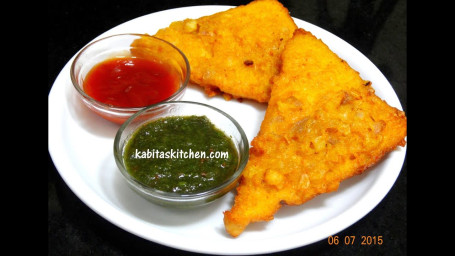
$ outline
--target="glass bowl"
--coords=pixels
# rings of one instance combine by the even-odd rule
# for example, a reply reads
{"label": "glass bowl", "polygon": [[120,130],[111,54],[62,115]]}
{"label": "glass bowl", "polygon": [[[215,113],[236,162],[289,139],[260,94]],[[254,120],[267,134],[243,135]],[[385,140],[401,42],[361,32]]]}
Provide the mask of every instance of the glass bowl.
{"label": "glass bowl", "polygon": [[72,63],[70,71],[71,80],[74,87],[85,105],[91,110],[102,117],[116,123],[121,124],[134,114],[147,106],[129,107],[121,107],[99,101],[87,94],[84,89],[84,82],[88,73],[96,65],[106,60],[113,58],[141,58],[155,61],[166,66],[171,74],[177,79],[177,90],[170,96],[160,102],[175,101],[180,100],[183,95],[188,83],[190,76],[190,68],[189,63],[186,57],[180,50],[170,43],[161,39],[145,34],[119,34],[108,36],[94,41],[85,46],[75,57]]}
{"label": "glass bowl", "polygon": [[[157,204],[182,208],[186,208],[208,204],[216,199],[221,197],[234,188],[249,158],[249,142],[242,128],[234,119],[224,112],[218,109],[208,105],[195,102],[179,101],[177,102],[165,102],[156,104],[143,109],[132,116],[119,128],[114,141],[114,154],[116,163],[122,175],[133,190],[148,200]],[[125,153],[128,142],[138,129],[151,122],[165,118],[174,117],[184,117],[192,116],[207,117],[214,126],[223,132],[226,136],[232,140],[238,159],[235,169],[232,174],[216,186],[197,192],[166,192],[152,187],[144,183],[132,176],[128,170],[125,160]],[[157,135],[152,131],[149,136]]]}

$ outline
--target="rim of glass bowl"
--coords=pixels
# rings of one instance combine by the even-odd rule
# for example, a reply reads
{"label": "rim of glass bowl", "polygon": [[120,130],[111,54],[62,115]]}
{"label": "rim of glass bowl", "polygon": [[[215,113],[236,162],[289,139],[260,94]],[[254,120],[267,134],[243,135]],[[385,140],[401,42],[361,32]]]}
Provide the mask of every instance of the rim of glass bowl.
{"label": "rim of glass bowl", "polygon": [[158,103],[167,102],[171,102],[180,95],[187,86],[189,82],[190,76],[190,65],[188,60],[185,54],[181,50],[171,43],[167,41],[147,34],[133,33],[122,33],[120,34],[116,34],[100,38],[89,43],[80,50],[75,57],[70,68],[70,73],[71,81],[73,86],[79,93],[83,97],[93,103],[108,109],[119,111],[138,111],[146,107],[155,105],[154,104],[141,107],[120,107],[111,105],[97,100],[88,95],[78,84],[77,79],[74,74],[75,65],[77,61],[88,48],[97,43],[101,41],[107,40],[114,37],[126,36],[149,37],[163,42],[178,51],[183,58],[185,62],[186,70],[186,75],[185,79],[182,83],[182,86],[175,92],[170,96]]}
{"label": "rim of glass bowl", "polygon": [[[127,181],[133,183],[135,187],[140,188],[141,192],[145,192],[146,194],[161,200],[177,202],[182,201],[196,201],[202,198],[209,198],[216,195],[225,188],[227,188],[233,183],[237,181],[246,165],[249,157],[249,141],[244,131],[238,122],[228,114],[221,110],[209,105],[203,103],[188,101],[171,101],[169,102],[161,102],[144,108],[133,115],[126,121],[122,125],[117,132],[114,141],[114,154],[115,160],[120,171]],[[244,151],[237,150],[239,155],[239,161],[238,168],[230,178],[217,186],[202,192],[182,194],[167,192],[152,188],[136,180],[129,174],[124,165],[123,158],[123,153],[124,145],[121,149],[119,144],[120,138],[124,130],[136,117],[149,110],[155,108],[159,108],[166,104],[171,105],[197,105],[211,109],[219,113],[231,121],[239,132],[241,139],[241,143],[244,149]]]}

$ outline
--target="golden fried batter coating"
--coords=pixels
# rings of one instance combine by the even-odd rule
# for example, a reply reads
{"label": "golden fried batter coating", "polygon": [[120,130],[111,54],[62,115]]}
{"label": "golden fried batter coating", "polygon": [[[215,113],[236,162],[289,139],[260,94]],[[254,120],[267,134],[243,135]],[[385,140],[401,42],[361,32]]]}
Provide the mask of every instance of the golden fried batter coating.
{"label": "golden fried batter coating", "polygon": [[292,37],[293,31],[297,28],[287,9],[275,0],[257,0],[245,5],[234,8],[208,16],[201,17],[197,19],[188,19],[171,23],[169,27],[159,30],[154,36],[168,41],[175,45],[185,54],[189,61],[191,69],[191,81],[205,88],[206,93],[210,96],[217,95],[220,91],[236,98],[246,98],[255,100],[259,102],[267,102],[270,97],[271,78],[279,72],[280,55],[286,41]]}
{"label": "golden fried batter coating", "polygon": [[404,146],[407,127],[407,122],[404,112],[392,107],[376,96],[370,82],[362,80],[358,73],[334,53],[320,40],[302,29],[298,29],[288,42],[282,54],[282,68],[279,75],[275,77],[268,107],[258,135],[252,142],[249,161],[242,175],[232,209],[224,213],[224,220],[226,231],[235,237],[242,233],[248,224],[252,222],[272,220],[275,213],[283,204],[292,205],[302,204],[320,194],[336,190],[342,180],[360,174],[398,146]]}

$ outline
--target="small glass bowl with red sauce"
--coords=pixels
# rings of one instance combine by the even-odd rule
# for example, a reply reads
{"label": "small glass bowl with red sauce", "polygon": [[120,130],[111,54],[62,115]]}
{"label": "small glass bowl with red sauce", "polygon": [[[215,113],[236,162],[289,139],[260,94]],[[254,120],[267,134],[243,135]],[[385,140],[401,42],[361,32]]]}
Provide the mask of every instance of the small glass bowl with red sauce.
{"label": "small glass bowl with red sauce", "polygon": [[176,47],[167,41],[145,34],[116,34],[93,41],[84,47],[76,56],[71,67],[70,74],[72,83],[86,106],[95,113],[106,119],[115,123],[122,124],[132,115],[145,107],[162,102],[176,101],[181,99],[189,81],[190,75],[190,67],[186,56]]}

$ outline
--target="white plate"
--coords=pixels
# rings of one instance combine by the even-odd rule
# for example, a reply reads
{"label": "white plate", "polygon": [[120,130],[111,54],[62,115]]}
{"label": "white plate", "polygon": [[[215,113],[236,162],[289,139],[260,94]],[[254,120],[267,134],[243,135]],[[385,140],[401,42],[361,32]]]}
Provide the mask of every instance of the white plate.
{"label": "white plate", "polygon": [[[381,201],[393,185],[401,170],[407,147],[397,149],[386,156],[384,160],[367,172],[343,182],[337,192],[321,195],[301,206],[283,207],[271,222],[251,224],[242,235],[234,240],[225,232],[223,222],[223,212],[232,206],[234,193],[229,193],[223,198],[208,206],[192,210],[175,210],[154,205],[143,199],[128,188],[115,164],[113,153],[113,140],[119,126],[104,120],[81,105],[70,82],[69,69],[73,57],[65,66],[55,81],[48,98],[49,152],[59,173],[74,193],[93,210],[112,223],[136,235],[154,242],[180,249],[196,252],[218,254],[252,254],[276,252],[303,246],[318,241],[343,230],[363,217]],[[392,106],[403,109],[392,87],[376,66],[357,50],[347,43],[334,35],[318,27],[298,19],[294,19],[298,27],[306,29],[321,39],[336,53],[360,73],[363,79],[370,80],[378,95]],[[241,102],[234,100],[226,101],[221,97],[208,98],[197,86],[190,86],[182,100],[198,101],[220,108],[235,118],[244,129],[250,142],[257,134],[267,106],[246,100]],[[168,10],[150,14],[129,21],[104,33],[98,37],[119,33],[146,33],[153,34],[160,28],[168,26],[172,21],[187,18],[195,18],[225,10],[232,6],[196,6]]]}

